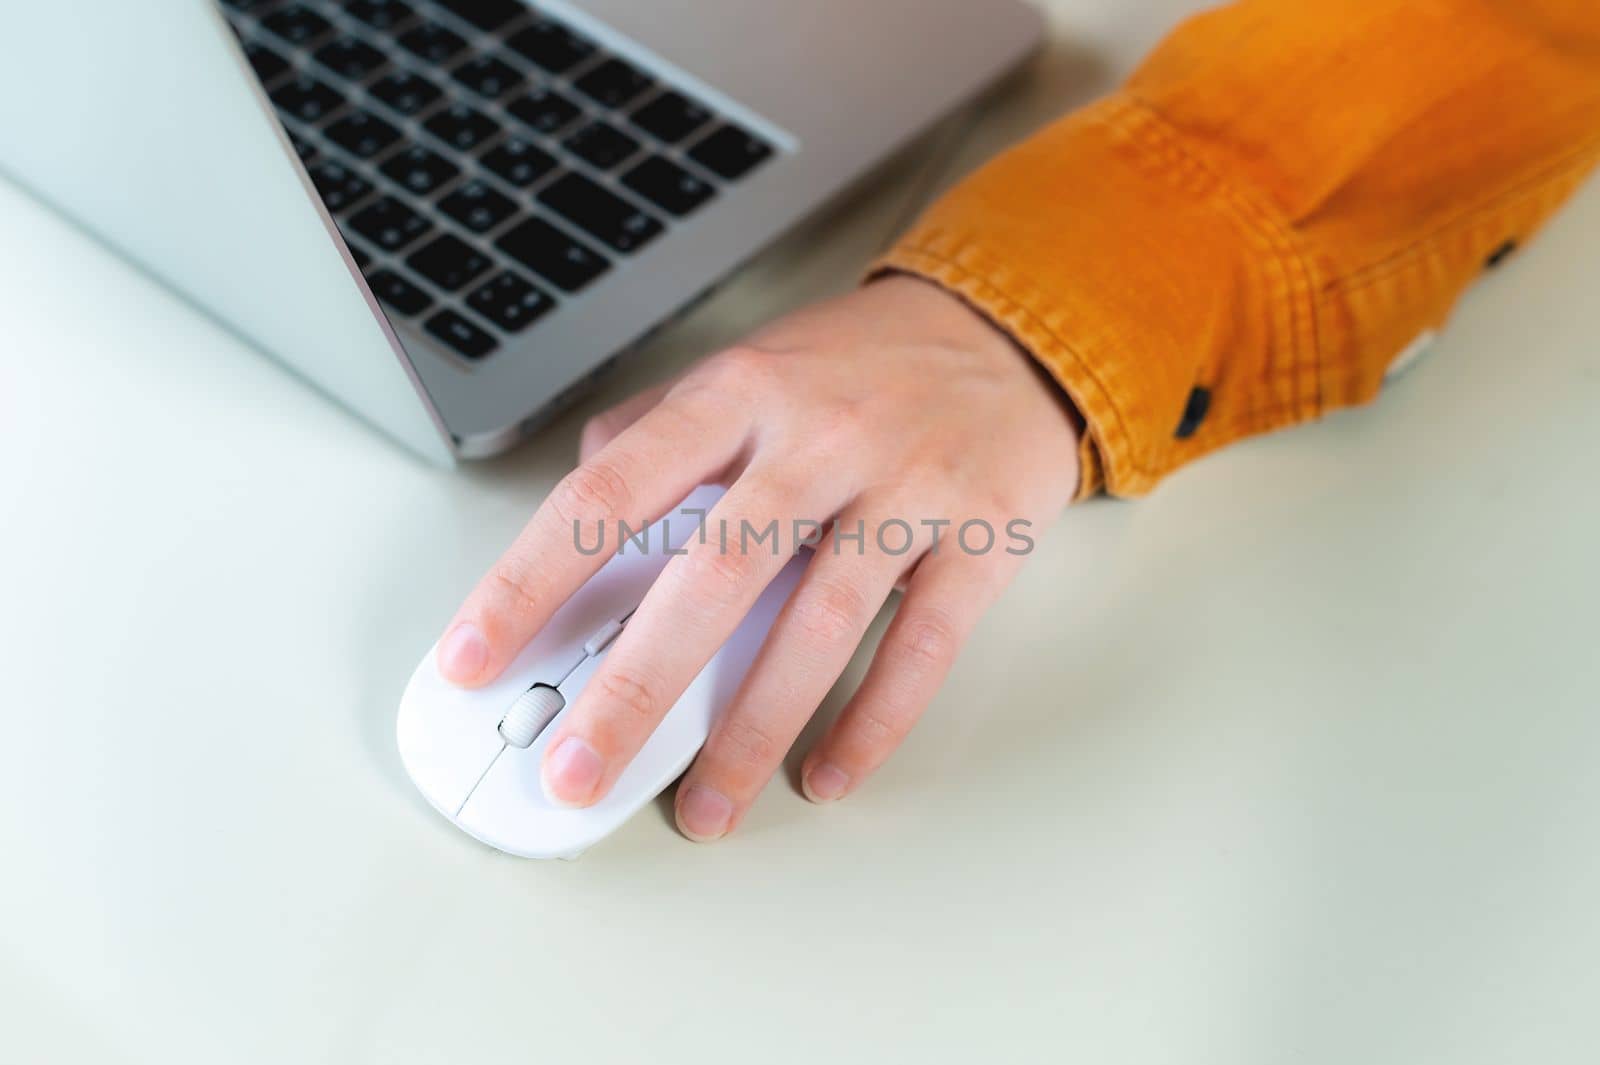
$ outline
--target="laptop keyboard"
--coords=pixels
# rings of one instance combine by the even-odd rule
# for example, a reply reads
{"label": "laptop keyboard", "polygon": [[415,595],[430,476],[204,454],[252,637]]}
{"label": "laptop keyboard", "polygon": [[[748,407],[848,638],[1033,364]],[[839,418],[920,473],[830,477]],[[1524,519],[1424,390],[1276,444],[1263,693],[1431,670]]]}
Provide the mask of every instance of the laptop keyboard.
{"label": "laptop keyboard", "polygon": [[551,14],[518,0],[221,0],[223,8],[319,192],[374,293],[385,306],[467,360],[482,360],[701,209],[775,155],[771,144],[681,90],[666,85]]}

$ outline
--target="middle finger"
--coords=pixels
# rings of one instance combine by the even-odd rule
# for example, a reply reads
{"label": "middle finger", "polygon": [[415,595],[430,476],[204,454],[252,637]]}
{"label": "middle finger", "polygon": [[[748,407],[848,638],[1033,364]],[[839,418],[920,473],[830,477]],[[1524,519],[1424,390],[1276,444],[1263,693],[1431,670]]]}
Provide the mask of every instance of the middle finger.
{"label": "middle finger", "polygon": [[[706,534],[666,567],[565,719],[544,758],[544,789],[554,802],[586,807],[604,797],[671,707],[738,626],[762,592],[792,556],[792,521],[827,518],[842,502],[836,480],[770,468],[757,462],[736,482],[706,518]],[[768,538],[758,542],[745,529],[764,532],[776,521],[778,542]]]}
{"label": "middle finger", "polygon": [[817,550],[794,593],[782,610],[730,708],[720,720],[677,792],[677,819],[684,834],[697,841],[716,840],[733,829],[776,771],[804,726],[848,665],[870,624],[888,598],[898,578],[918,559],[928,545],[909,538],[904,553],[880,549],[869,531],[858,541],[838,533],[870,528],[867,509],[853,505]]}

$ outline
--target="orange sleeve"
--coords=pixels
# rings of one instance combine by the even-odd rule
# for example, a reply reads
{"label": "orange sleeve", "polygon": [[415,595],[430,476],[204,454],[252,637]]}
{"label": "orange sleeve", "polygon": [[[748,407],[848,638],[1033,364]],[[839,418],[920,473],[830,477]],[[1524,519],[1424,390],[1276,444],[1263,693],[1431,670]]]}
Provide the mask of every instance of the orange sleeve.
{"label": "orange sleeve", "polygon": [[1142,495],[1177,467],[1234,439],[1303,421],[1376,396],[1390,363],[1424,331],[1441,326],[1466,285],[1532,236],[1600,160],[1600,0],[1241,0],[1187,22],[1159,47],[1121,91],[1064,119],[986,166],[933,206],[878,266],[924,276],[958,294],[1012,334],[1061,383],[1086,422],[1083,490]]}

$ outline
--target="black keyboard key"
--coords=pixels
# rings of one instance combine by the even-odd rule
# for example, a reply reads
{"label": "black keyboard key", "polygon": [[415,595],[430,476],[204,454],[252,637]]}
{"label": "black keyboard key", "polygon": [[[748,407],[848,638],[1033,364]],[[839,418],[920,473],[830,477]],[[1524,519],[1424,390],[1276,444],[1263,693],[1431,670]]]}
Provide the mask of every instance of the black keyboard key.
{"label": "black keyboard key", "polygon": [[349,168],[335,161],[328,160],[310,168],[309,173],[328,210],[339,214],[371,193],[373,185]]}
{"label": "black keyboard key", "polygon": [[372,158],[400,139],[400,131],[385,121],[365,112],[356,110],[335,122],[325,130],[325,136],[357,157],[363,159]]}
{"label": "black keyboard key", "polygon": [[528,10],[526,6],[518,0],[436,0],[440,5],[481,30],[492,31],[500,28]]}
{"label": "black keyboard key", "polygon": [[533,218],[517,226],[500,238],[496,245],[522,264],[568,293],[578,292],[608,270],[609,265],[603,256],[584,245],[568,237],[553,225],[539,218]]}
{"label": "black keyboard key", "polygon": [[456,291],[488,271],[492,265],[491,260],[455,236],[446,234],[435,239],[412,254],[406,261],[409,267],[444,291]]}
{"label": "black keyboard key", "polygon": [[458,35],[437,23],[429,21],[421,24],[401,35],[398,39],[400,46],[420,58],[431,63],[440,63],[458,54],[466,48],[466,41]]}
{"label": "black keyboard key", "polygon": [[580,129],[566,139],[565,144],[566,148],[581,159],[602,170],[612,169],[634,155],[641,147],[638,142],[607,123],[596,121]]}
{"label": "black keyboard key", "polygon": [[553,20],[540,19],[507,40],[509,46],[545,70],[557,74],[567,71],[595,52],[595,45]]}
{"label": "black keyboard key", "polygon": [[491,100],[500,98],[523,84],[524,79],[521,73],[503,60],[491,55],[484,55],[470,60],[454,70],[454,77],[456,81],[478,95]]}
{"label": "black keyboard key", "polygon": [[508,333],[518,333],[555,308],[555,301],[540,289],[507,271],[474,291],[468,299],[468,305]]}
{"label": "black keyboard key", "polygon": [[642,94],[654,84],[649,77],[623,61],[613,58],[603,62],[578,79],[574,84],[577,89],[604,106],[615,109],[624,106]]}
{"label": "black keyboard key", "polygon": [[357,38],[342,35],[318,49],[313,57],[326,68],[344,78],[353,81],[362,81],[386,64],[387,60],[381,52]]}
{"label": "black keyboard key", "polygon": [[558,160],[541,149],[519,138],[511,137],[483,156],[481,160],[483,166],[509,183],[519,188],[526,188],[556,168]]}
{"label": "black keyboard key", "polygon": [[512,115],[539,133],[550,134],[567,125],[581,114],[580,108],[570,100],[555,90],[539,89],[508,104],[507,109]]}
{"label": "black keyboard key", "polygon": [[409,6],[400,0],[354,0],[345,4],[346,12],[363,22],[379,30],[392,30],[404,23],[412,16],[413,12]]}
{"label": "black keyboard key", "polygon": [[444,92],[434,84],[420,75],[403,71],[397,71],[380,79],[367,90],[376,98],[398,113],[408,117],[416,115],[440,99]]}
{"label": "black keyboard key", "polygon": [[374,296],[387,305],[407,316],[416,316],[426,311],[434,300],[421,289],[391,270],[385,269],[376,272],[366,279]]}
{"label": "black keyboard key", "polygon": [[359,246],[352,243],[347,240],[346,246],[354,262],[360,270],[365,271],[371,263],[371,256]]}
{"label": "black keyboard key", "polygon": [[288,70],[290,65],[288,61],[270,48],[257,42],[252,42],[244,46],[245,53],[258,79],[263,83],[269,83]]}
{"label": "black keyboard key", "polygon": [[291,79],[271,94],[272,101],[279,110],[305,123],[316,123],[344,104],[344,98],[340,93],[317,80],[303,76]]}
{"label": "black keyboard key", "polygon": [[463,104],[454,104],[441,110],[428,119],[424,126],[432,134],[459,150],[468,151],[498,134],[500,127],[493,119]]}
{"label": "black keyboard key", "polygon": [[772,155],[774,150],[762,140],[731,124],[725,124],[695,145],[688,154],[691,158],[724,179],[733,180],[742,177]]}
{"label": "black keyboard key", "polygon": [[411,192],[417,195],[428,195],[455,178],[460,172],[458,167],[441,156],[422,146],[414,146],[397,153],[385,162],[381,169],[384,174]]}
{"label": "black keyboard key", "polygon": [[293,45],[305,46],[331,29],[331,23],[304,4],[295,3],[281,9],[264,19],[262,24],[265,29]]}
{"label": "black keyboard key", "polygon": [[427,321],[425,327],[429,333],[465,357],[476,360],[491,354],[499,346],[496,340],[489,334],[456,312],[445,309]]}
{"label": "black keyboard key", "polygon": [[309,164],[320,155],[317,148],[307,141],[289,132],[288,137],[292,148],[304,163]]}
{"label": "black keyboard key", "polygon": [[637,110],[631,117],[632,124],[669,145],[679,143],[711,120],[712,114],[707,109],[676,92],[668,91],[658,96]]}
{"label": "black keyboard key", "polygon": [[660,222],[594,182],[576,173],[567,173],[543,189],[538,198],[562,216],[622,253],[635,251],[660,234],[664,228]]}
{"label": "black keyboard key", "polygon": [[349,221],[350,227],[384,251],[395,252],[407,246],[431,229],[428,222],[392,197],[384,196],[355,214]]}
{"label": "black keyboard key", "polygon": [[515,214],[517,210],[515,203],[482,181],[472,180],[464,183],[439,203],[439,209],[475,233],[486,233],[500,225]]}
{"label": "black keyboard key", "polygon": [[646,160],[626,173],[621,180],[625,186],[671,214],[681,217],[691,213],[715,195],[712,185],[663,157],[657,156]]}

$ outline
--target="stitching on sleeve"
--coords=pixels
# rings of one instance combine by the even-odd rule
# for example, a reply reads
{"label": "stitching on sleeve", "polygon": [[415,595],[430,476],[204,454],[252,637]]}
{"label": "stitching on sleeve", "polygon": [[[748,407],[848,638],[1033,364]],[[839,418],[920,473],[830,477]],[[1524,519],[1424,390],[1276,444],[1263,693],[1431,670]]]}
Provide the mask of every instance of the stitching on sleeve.
{"label": "stitching on sleeve", "polygon": [[[1269,392],[1274,376],[1291,381],[1292,404],[1303,408],[1303,373],[1311,372],[1312,409],[1300,415],[1311,419],[1323,413],[1323,333],[1318,292],[1318,276],[1303,237],[1268,198],[1248,186],[1240,186],[1223,171],[1188,146],[1182,132],[1146,102],[1126,93],[1112,115],[1126,136],[1179,158],[1186,167],[1207,177],[1211,195],[1206,198],[1227,214],[1258,249],[1267,270],[1276,272],[1281,293],[1266,293],[1270,297],[1280,294],[1287,316],[1287,359],[1270,359],[1264,368],[1263,382]],[[1169,170],[1156,169],[1152,175],[1174,183],[1177,175]],[[1269,321],[1266,336],[1273,337],[1285,332]],[[1278,300],[1270,298],[1264,302],[1270,317]]]}

